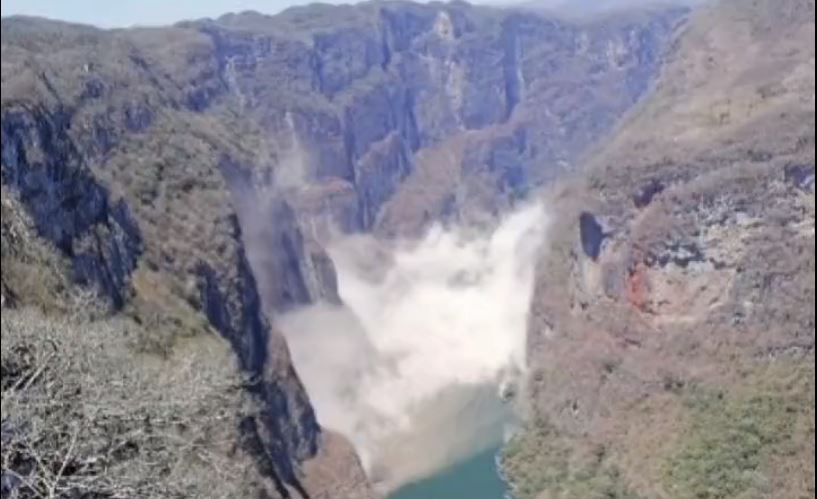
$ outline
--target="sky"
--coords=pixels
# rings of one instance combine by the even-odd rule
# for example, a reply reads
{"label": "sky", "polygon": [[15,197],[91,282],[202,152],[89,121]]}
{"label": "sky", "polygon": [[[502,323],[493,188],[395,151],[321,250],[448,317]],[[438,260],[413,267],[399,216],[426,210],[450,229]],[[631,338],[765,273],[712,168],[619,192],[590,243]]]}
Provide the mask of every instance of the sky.
{"label": "sky", "polygon": [[[2,0],[2,17],[18,14],[38,16],[105,27],[124,27],[134,25],[167,25],[183,20],[196,19],[204,17],[217,17],[225,13],[252,10],[264,13],[273,14],[293,5],[308,3],[315,0]],[[569,3],[581,4],[583,9],[590,4],[596,7],[640,3],[646,2],[651,0],[535,0],[543,6],[551,6]],[[479,3],[527,3],[526,0],[473,0]],[[355,2],[351,0],[322,0],[331,3]]]}
{"label": "sky", "polygon": [[21,14],[45,17],[106,27],[122,27],[136,24],[145,25],[166,25],[182,20],[206,17],[217,17],[223,13],[253,10],[265,13],[276,13],[290,6],[300,3],[308,3],[295,0],[2,0],[2,16]]}

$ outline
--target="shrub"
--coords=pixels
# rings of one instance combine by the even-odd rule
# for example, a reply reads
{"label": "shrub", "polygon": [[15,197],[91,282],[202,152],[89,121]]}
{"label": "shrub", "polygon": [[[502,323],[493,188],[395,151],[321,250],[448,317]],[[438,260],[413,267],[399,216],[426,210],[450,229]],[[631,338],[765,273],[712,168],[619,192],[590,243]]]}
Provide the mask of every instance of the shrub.
{"label": "shrub", "polygon": [[135,355],[129,339],[138,337],[135,324],[124,319],[94,319],[93,300],[80,297],[73,316],[54,320],[34,310],[2,310],[2,498],[226,498],[243,497],[250,489],[247,476],[253,469],[234,448],[237,442],[236,413],[242,406],[240,383],[228,350],[216,337],[198,337],[179,347],[174,358],[167,361],[154,356]]}
{"label": "shrub", "polygon": [[[799,427],[801,420],[814,420],[814,370],[809,361],[802,366],[781,364],[766,370],[760,379],[750,378],[748,384],[733,393],[700,389],[685,395],[691,412],[691,420],[680,447],[668,461],[665,478],[667,491],[677,498],[716,499],[736,497],[769,497],[774,494],[772,463],[779,457],[793,459],[807,450],[801,445],[814,439],[813,428],[805,429]],[[813,456],[811,472],[813,477]]]}
{"label": "shrub", "polygon": [[530,427],[511,441],[504,451],[502,465],[505,472],[514,477],[514,497],[518,499],[532,499],[546,497],[557,497],[567,499],[636,499],[640,498],[627,485],[618,468],[608,459],[606,446],[600,445],[594,447],[591,452],[582,452],[580,444],[561,434],[547,422],[539,420],[531,423]]}

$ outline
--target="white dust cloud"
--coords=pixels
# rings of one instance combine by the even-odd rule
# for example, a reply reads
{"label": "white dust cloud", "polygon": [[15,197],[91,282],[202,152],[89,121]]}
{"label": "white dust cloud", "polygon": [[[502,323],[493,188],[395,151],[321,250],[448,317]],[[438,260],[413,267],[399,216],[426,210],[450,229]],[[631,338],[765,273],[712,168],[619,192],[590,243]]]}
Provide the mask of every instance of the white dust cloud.
{"label": "white dust cloud", "polygon": [[285,315],[279,324],[285,332],[297,367],[323,425],[344,434],[355,444],[372,478],[386,490],[427,475],[477,451],[501,442],[503,421],[508,421],[512,409],[501,403],[497,394],[501,385],[519,381],[525,368],[525,343],[528,311],[532,292],[535,260],[544,237],[546,218],[541,206],[535,204],[510,215],[494,229],[478,235],[435,227],[419,242],[384,245],[367,236],[345,237],[328,248],[338,270],[340,293],[346,307],[318,305]]}

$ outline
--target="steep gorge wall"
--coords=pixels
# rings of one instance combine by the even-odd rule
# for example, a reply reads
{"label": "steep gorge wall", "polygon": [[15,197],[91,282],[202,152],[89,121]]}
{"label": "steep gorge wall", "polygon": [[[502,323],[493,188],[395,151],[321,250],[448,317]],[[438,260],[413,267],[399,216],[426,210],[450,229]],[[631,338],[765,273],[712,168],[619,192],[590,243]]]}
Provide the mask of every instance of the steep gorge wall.
{"label": "steep gorge wall", "polygon": [[[247,389],[259,409],[239,423],[246,452],[252,454],[273,496],[307,495],[302,483],[301,463],[317,454],[322,434],[280,337],[270,326],[244,244],[240,218],[231,199],[231,177],[222,171],[230,156],[241,157],[240,148],[217,121],[199,114],[220,89],[208,79],[215,58],[207,38],[192,32],[159,30],[145,34],[104,32],[88,28],[25,19],[3,21],[3,69],[2,164],[4,194],[14,195],[31,217],[39,235],[51,243],[72,267],[74,282],[98,288],[116,311],[128,315],[154,333],[145,348],[161,352],[212,327],[231,343],[243,372],[248,378]],[[144,44],[166,35],[168,53],[158,55]],[[8,281],[4,270],[4,285],[12,296],[22,283]],[[297,227],[281,229],[297,240]],[[274,269],[282,273],[292,271],[287,267]]]}
{"label": "steep gorge wall", "polygon": [[551,205],[556,211],[548,255],[542,258],[531,313],[528,351],[532,372],[530,394],[533,404],[530,428],[509,449],[504,463],[521,499],[544,497],[649,497],[653,498],[732,497],[810,497],[814,495],[814,126],[814,1],[750,2],[727,0],[696,11],[675,42],[653,92],[642,102],[590,160],[584,178],[553,191]]}
{"label": "steep gorge wall", "polygon": [[397,2],[356,6],[294,8],[274,17],[246,13],[192,25],[213,37],[230,90],[270,143],[269,150],[285,168],[280,173],[302,218],[321,227],[321,219],[348,231],[376,231],[388,234],[415,233],[439,217],[468,218],[475,212],[494,212],[543,183],[564,173],[645,92],[660,63],[663,44],[686,12],[682,9],[666,9],[609,17],[578,25],[546,18],[531,12],[486,9],[458,3],[428,6]]}

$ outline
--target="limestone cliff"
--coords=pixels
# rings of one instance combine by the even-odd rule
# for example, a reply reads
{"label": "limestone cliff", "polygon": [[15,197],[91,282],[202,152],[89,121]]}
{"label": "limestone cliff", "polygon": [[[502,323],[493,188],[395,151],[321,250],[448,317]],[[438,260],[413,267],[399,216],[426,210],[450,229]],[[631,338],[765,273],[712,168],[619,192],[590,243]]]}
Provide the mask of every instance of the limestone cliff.
{"label": "limestone cliff", "polygon": [[586,23],[571,23],[524,11],[477,8],[464,3],[430,6],[393,2],[350,6],[294,8],[274,17],[247,12],[191,25],[214,39],[227,87],[240,103],[242,113],[252,118],[269,142],[263,152],[274,157],[279,167],[274,179],[292,196],[300,215],[320,232],[327,221],[345,230],[375,230],[387,234],[412,233],[438,217],[473,218],[475,212],[495,213],[514,199],[569,170],[581,154],[612,127],[616,120],[646,91],[661,61],[663,44],[686,12],[679,8],[613,15]]}

